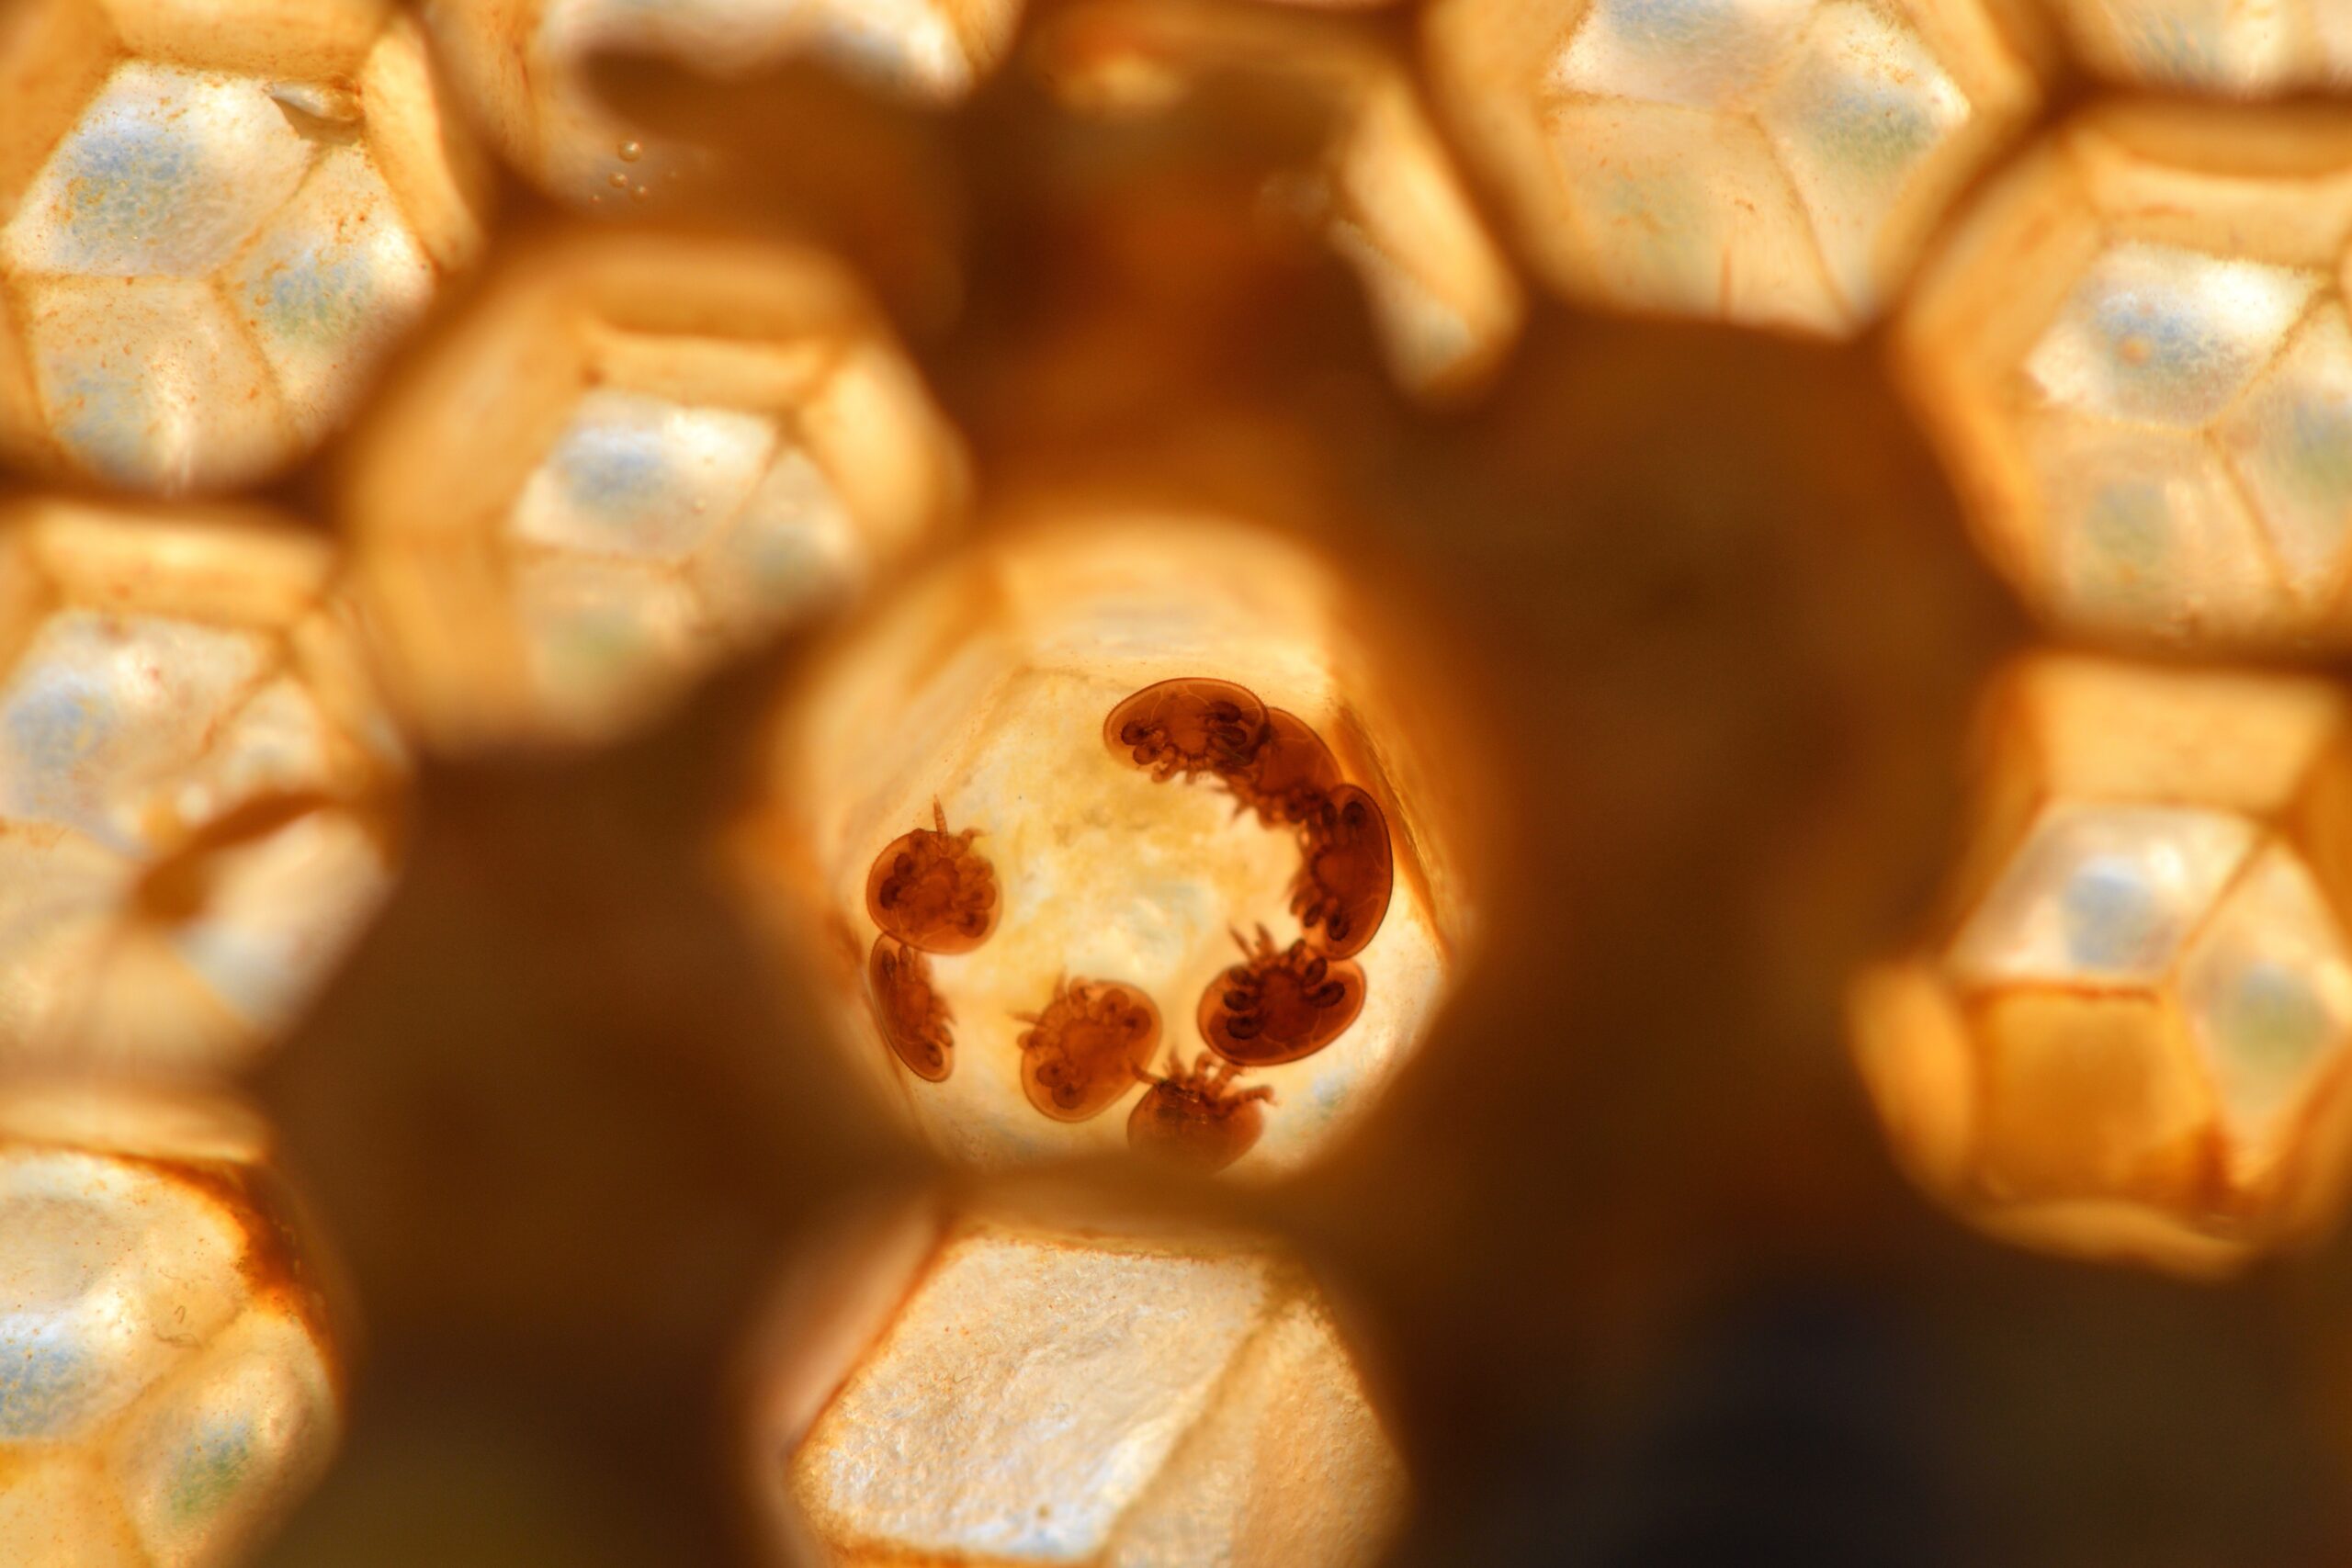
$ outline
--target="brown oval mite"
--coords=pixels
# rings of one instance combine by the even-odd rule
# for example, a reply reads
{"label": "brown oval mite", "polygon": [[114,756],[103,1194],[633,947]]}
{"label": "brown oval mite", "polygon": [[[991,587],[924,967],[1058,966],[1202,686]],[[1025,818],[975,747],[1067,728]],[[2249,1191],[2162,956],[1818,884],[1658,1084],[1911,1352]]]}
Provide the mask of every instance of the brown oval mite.
{"label": "brown oval mite", "polygon": [[970,829],[951,835],[941,806],[933,801],[934,829],[917,829],[892,841],[876,856],[869,874],[865,897],[870,916],[882,931],[913,948],[938,954],[957,954],[976,949],[992,932],[999,912],[999,895],[993,866],[971,847],[978,830]]}
{"label": "brown oval mite", "polygon": [[1104,725],[1105,744],[1164,783],[1181,774],[1188,780],[1204,771],[1228,775],[1249,766],[1265,738],[1268,710],[1254,694],[1236,683],[1209,678],[1180,678],[1160,682],[1133,694],[1113,709]]}
{"label": "brown oval mite", "polygon": [[1248,765],[1225,776],[1227,784],[1245,807],[1254,809],[1264,826],[1293,826],[1307,822],[1342,784],[1342,774],[1335,756],[1313,728],[1286,710],[1268,709],[1265,739]]}
{"label": "brown oval mite", "polygon": [[1170,1075],[1137,1074],[1150,1088],[1131,1113],[1126,1126],[1130,1146],[1147,1156],[1208,1173],[1231,1166],[1252,1147],[1264,1132],[1261,1102],[1272,1102],[1274,1091],[1262,1086],[1237,1092],[1230,1088],[1238,1068],[1203,1054],[1187,1072],[1171,1054]]}
{"label": "brown oval mite", "polygon": [[1382,923],[1391,897],[1394,874],[1391,843],[1384,815],[1373,796],[1357,785],[1342,784],[1304,825],[1301,831],[1303,865],[1293,886],[1292,910],[1298,917],[1309,941],[1333,958],[1350,957],[1368,943]]}
{"label": "brown oval mite", "polygon": [[1138,1073],[1149,1064],[1160,1034],[1160,1017],[1148,997],[1134,987],[1113,982],[1063,979],[1042,1012],[1013,1015],[1032,1026],[1019,1036],[1023,1091],[1038,1111],[1059,1122],[1081,1122],[1102,1112],[1133,1088]]}
{"label": "brown oval mite", "polygon": [[954,1063],[953,1017],[933,987],[929,962],[922,953],[885,935],[876,937],[868,963],[869,998],[876,1022],[888,1046],[910,1072],[930,1082],[943,1082],[952,1074]]}
{"label": "brown oval mite", "polygon": [[1365,978],[1360,966],[1345,959],[1333,958],[1301,941],[1278,953],[1262,925],[1254,945],[1236,934],[1246,962],[1225,970],[1203,995],[1196,1018],[1204,1039],[1218,1055],[1238,1066],[1266,1066],[1299,1060],[1322,1049],[1341,1034],[1360,1014],[1365,994]]}

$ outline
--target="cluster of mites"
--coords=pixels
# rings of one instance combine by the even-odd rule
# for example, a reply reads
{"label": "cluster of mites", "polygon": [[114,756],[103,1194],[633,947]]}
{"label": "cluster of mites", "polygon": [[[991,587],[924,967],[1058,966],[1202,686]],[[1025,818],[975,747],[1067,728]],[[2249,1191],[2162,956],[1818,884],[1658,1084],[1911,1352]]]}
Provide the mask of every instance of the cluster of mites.
{"label": "cluster of mites", "polygon": [[[1207,1050],[1188,1069],[1172,1048],[1167,1075],[1151,1070],[1162,1027],[1157,1007],[1139,988],[1108,980],[1064,978],[1041,1011],[1021,1014],[1023,1093],[1041,1114],[1076,1122],[1099,1115],[1141,1081],[1150,1087],[1127,1121],[1131,1145],[1215,1170],[1240,1157],[1260,1138],[1268,1088],[1236,1089],[1239,1073],[1304,1059],[1335,1041],[1359,1015],[1366,990],[1363,969],[1351,960],[1380,927],[1394,883],[1386,820],[1371,794],[1343,780],[1336,757],[1310,727],[1231,682],[1189,677],[1155,683],[1121,702],[1105,721],[1105,743],[1160,783],[1212,776],[1267,828],[1296,834],[1302,859],[1290,896],[1304,938],[1278,951],[1261,925],[1253,942],[1238,937],[1245,960],[1225,970],[1202,997],[1196,1018]],[[953,1020],[933,987],[928,955],[967,953],[989,938],[1000,902],[993,866],[973,847],[978,829],[951,832],[936,802],[933,826],[900,836],[876,856],[866,885],[867,909],[880,931],[868,961],[872,996],[885,1039],[909,1069],[927,1081],[944,1081],[954,1069]]]}

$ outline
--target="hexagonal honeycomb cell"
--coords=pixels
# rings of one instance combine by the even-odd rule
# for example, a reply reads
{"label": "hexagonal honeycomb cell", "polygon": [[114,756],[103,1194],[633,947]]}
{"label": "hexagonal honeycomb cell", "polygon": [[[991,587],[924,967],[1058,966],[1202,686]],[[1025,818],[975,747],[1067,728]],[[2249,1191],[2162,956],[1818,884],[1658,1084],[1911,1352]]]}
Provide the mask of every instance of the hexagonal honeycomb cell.
{"label": "hexagonal honeycomb cell", "polygon": [[865,1227],[864,1241],[818,1274],[793,1280],[763,1326],[750,1445],[750,1487],[787,1561],[855,1568],[911,1562],[1158,1565],[1245,1562],[1329,1568],[1375,1562],[1408,1509],[1408,1481],[1323,1292],[1295,1259],[1266,1237],[1073,1213],[1065,1204],[988,1201],[944,1212],[928,1210]]}
{"label": "hexagonal honeycomb cell", "polygon": [[312,1263],[304,1255],[258,1119],[233,1105],[147,1089],[32,1082],[0,1088],[0,1562],[74,1568],[216,1568],[242,1561],[326,1469],[342,1431],[343,1373]]}
{"label": "hexagonal honeycomb cell", "polygon": [[650,235],[570,235],[515,255],[458,322],[388,394],[357,437],[344,506],[396,694],[430,741],[450,748],[601,740],[648,721],[723,659],[842,604],[956,516],[965,487],[962,452],[882,321],[847,274],[815,252]]}
{"label": "hexagonal honeycomb cell", "polygon": [[814,58],[900,98],[929,105],[951,104],[967,95],[1009,51],[1022,0],[424,0],[423,13],[477,122],[514,166],[552,194],[581,206],[623,211],[661,194],[694,160],[695,150],[634,125],[595,93],[590,68],[600,55],[651,55],[718,79],[754,76],[796,58]]}
{"label": "hexagonal honeycomb cell", "polygon": [[2262,96],[2305,90],[2337,90],[2352,82],[2352,14],[2335,0],[2055,0],[2052,7],[2076,52],[2093,70],[2117,82],[2235,96]]}
{"label": "hexagonal honeycomb cell", "polygon": [[1518,336],[1525,312],[1521,287],[1481,218],[1404,64],[1351,28],[1320,18],[1193,4],[1191,0],[1100,0],[1060,9],[1041,29],[1035,53],[1063,102],[1096,115],[1127,117],[1166,109],[1213,85],[1239,80],[1314,107],[1328,127],[1318,158],[1270,187],[1270,209],[1293,211],[1354,270],[1369,303],[1391,377],[1411,393],[1436,400],[1476,389],[1491,378]]}
{"label": "hexagonal honeycomb cell", "polygon": [[481,248],[489,169],[446,115],[418,26],[388,0],[25,0],[0,18],[0,100],[10,107],[0,138],[0,446],[18,460],[134,490],[171,493],[228,488],[266,478],[303,457],[349,413],[386,353],[424,314],[445,276],[469,265]]}
{"label": "hexagonal honeycomb cell", "polygon": [[1446,782],[1468,748],[1427,720],[1435,698],[1412,683],[1411,626],[1374,613],[1332,563],[1268,533],[1219,517],[1091,502],[1046,504],[917,586],[827,661],[782,713],[763,798],[740,838],[739,873],[786,953],[829,953],[844,1039],[922,1135],[952,1158],[989,1168],[1123,1149],[1249,1178],[1283,1174],[1311,1160],[1363,1115],[1423,1042],[1474,923],[1464,820]]}
{"label": "hexagonal honeycomb cell", "polygon": [[2214,1272],[2312,1232],[2342,1204],[2351,1117],[2345,1091],[2352,1033],[2352,709],[2330,683],[2290,677],[2175,670],[2044,654],[2005,671],[1989,694],[1974,824],[1945,915],[1920,955],[1867,975],[1855,992],[1857,1053],[1899,1156],[1928,1190],[1985,1229],[2037,1247]]}
{"label": "hexagonal honeycomb cell", "polygon": [[1899,363],[1966,502],[1983,548],[2036,609],[2063,629],[2120,642],[2271,649],[2344,641],[2352,626],[2344,597],[2352,480],[2352,351],[2340,271],[2352,229],[2352,119],[2332,114],[2137,106],[2098,110],[2069,125],[2005,175],[1967,217],[1906,308],[1897,336]]}
{"label": "hexagonal honeycomb cell", "polygon": [[1555,288],[1593,305],[1839,337],[1867,326],[1897,291],[1950,201],[2034,110],[2040,85],[2021,41],[1980,0],[1437,0],[1426,17],[1426,51],[1442,107],[1508,202],[1525,249]]}
{"label": "hexagonal honeycomb cell", "polygon": [[373,683],[352,612],[338,589],[336,553],[322,537],[249,512],[146,511],[37,501],[0,510],[0,1060],[120,1061],[157,1069],[212,1071],[246,1061],[288,1030],[363,929],[390,886],[407,775],[403,752]]}

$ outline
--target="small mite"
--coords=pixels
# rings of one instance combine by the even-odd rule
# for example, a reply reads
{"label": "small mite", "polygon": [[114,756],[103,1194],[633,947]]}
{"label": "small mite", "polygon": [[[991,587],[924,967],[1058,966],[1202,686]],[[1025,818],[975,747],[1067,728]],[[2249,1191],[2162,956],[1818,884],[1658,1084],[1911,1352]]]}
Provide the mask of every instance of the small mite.
{"label": "small mite", "polygon": [[1203,1036],[1212,1050],[1237,1067],[1267,1066],[1295,1061],[1317,1053],[1338,1038],[1358,1017],[1365,997],[1365,977],[1359,964],[1328,955],[1299,941],[1277,953],[1265,928],[1260,926],[1254,945],[1236,934],[1246,962],[1228,968],[1204,991],[1196,1018]]}
{"label": "small mite", "polygon": [[1099,1114],[1133,1089],[1137,1074],[1150,1062],[1160,1034],[1160,1018],[1149,998],[1137,989],[1114,982],[1065,979],[1057,983],[1053,998],[1041,1012],[1012,1015],[1032,1026],[1019,1036],[1023,1086],[1029,1101],[1043,1114],[1057,1121],[1079,1122]]}
{"label": "small mite", "polygon": [[1181,774],[1189,780],[1206,771],[1227,776],[1248,767],[1266,736],[1267,709],[1253,693],[1233,682],[1205,678],[1180,678],[1159,682],[1133,694],[1114,708],[1104,723],[1105,744],[1164,783]]}
{"label": "small mite", "polygon": [[1262,1086],[1237,1092],[1230,1087],[1238,1068],[1204,1054],[1187,1072],[1171,1052],[1170,1077],[1139,1070],[1138,1076],[1151,1087],[1131,1113],[1126,1126],[1130,1146],[1140,1154],[1208,1173],[1225,1168],[1247,1154],[1263,1134],[1262,1103],[1272,1103],[1274,1091]]}
{"label": "small mite", "polygon": [[967,953],[985,942],[993,930],[999,914],[999,894],[993,866],[971,847],[978,829],[950,834],[942,807],[933,801],[934,829],[917,829],[890,842],[877,856],[869,874],[865,896],[870,917],[883,931],[910,947],[943,955]]}
{"label": "small mite", "polygon": [[922,1079],[935,1083],[944,1081],[954,1070],[954,1044],[951,1014],[933,987],[929,961],[922,953],[885,935],[876,937],[868,964],[869,998],[876,1022],[887,1043],[908,1069]]}
{"label": "small mite", "polygon": [[1295,716],[1284,710],[1269,709],[1264,739],[1248,765],[1223,777],[1243,809],[1255,809],[1261,823],[1269,827],[1298,826],[1315,817],[1343,781],[1336,758],[1315,730]]}
{"label": "small mite", "polygon": [[1333,958],[1350,958],[1370,942],[1384,919],[1391,897],[1394,872],[1390,839],[1384,814],[1373,797],[1359,786],[1343,784],[1307,820],[1301,829],[1302,867],[1293,886],[1292,908],[1313,942]]}

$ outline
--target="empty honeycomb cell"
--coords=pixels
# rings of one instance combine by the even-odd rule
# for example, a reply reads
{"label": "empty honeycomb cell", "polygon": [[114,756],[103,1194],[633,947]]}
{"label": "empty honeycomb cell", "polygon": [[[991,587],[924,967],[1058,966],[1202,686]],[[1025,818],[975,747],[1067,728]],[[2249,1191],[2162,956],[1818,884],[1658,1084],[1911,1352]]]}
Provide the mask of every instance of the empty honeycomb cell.
{"label": "empty honeycomb cell", "polygon": [[221,1568],[242,1560],[326,1468],[342,1429],[343,1376],[327,1310],[258,1119],[232,1103],[135,1087],[30,1078],[0,1089],[0,1560],[12,1563]]}
{"label": "empty honeycomb cell", "polygon": [[2273,649],[2339,644],[2346,638],[2344,429],[2352,428],[2341,264],[2352,229],[2352,120],[2335,113],[2210,109],[2176,105],[2108,107],[2074,120],[1997,180],[1962,222],[1906,309],[1897,333],[1897,362],[1963,496],[1984,551],[2036,610],[2063,630],[2117,643]]}
{"label": "empty honeycomb cell", "polygon": [[597,741],[650,721],[723,660],[843,606],[957,519],[965,483],[960,445],[859,288],[830,259],[800,248],[652,235],[573,234],[516,254],[443,339],[393,388],[359,433],[344,502],[396,695],[427,740],[448,749]]}
{"label": "empty honeycomb cell", "polygon": [[0,23],[0,100],[11,105],[0,171],[0,447],[38,467],[88,475],[125,489],[171,493],[220,490],[266,479],[300,459],[348,416],[390,348],[422,319],[446,275],[468,266],[482,245],[488,171],[444,111],[419,28],[388,0],[226,1],[27,0]]}
{"label": "empty honeycomb cell", "polygon": [[2005,671],[1986,699],[1973,827],[1945,913],[1919,954],[1866,976],[1854,997],[1857,1049],[1899,1158],[1939,1197],[1993,1232],[2059,1250],[2126,1257],[2190,1272],[2219,1271],[2308,1235],[2341,1205],[2346,1135],[2345,1069],[2352,1042],[2352,886],[2342,853],[2352,735],[2343,697],[2324,682],[2169,669],[2041,654]]}
{"label": "empty honeycomb cell", "polygon": [[1844,338],[1869,325],[1903,287],[1922,247],[1956,195],[2030,118],[2040,97],[2032,45],[2007,9],[1967,0],[1437,0],[1425,17],[1425,46],[1441,107],[1509,207],[1523,248],[1555,288],[1595,305]]}
{"label": "empty honeycomb cell", "polygon": [[775,1544],[798,1561],[853,1567],[914,1561],[1159,1565],[1225,1562],[1335,1568],[1376,1562],[1407,1511],[1408,1479],[1324,1293],[1293,1257],[1266,1238],[1073,1209],[1031,1198],[902,1214],[831,1266],[820,1284],[797,1280],[760,1329],[750,1481]]}
{"label": "empty honeycomb cell", "polygon": [[364,928],[391,884],[404,804],[406,761],[375,687],[341,583],[337,552],[322,538],[260,513],[107,508],[32,501],[0,513],[0,1059],[129,1062],[156,1069],[211,1071],[245,1062],[288,1030]]}

